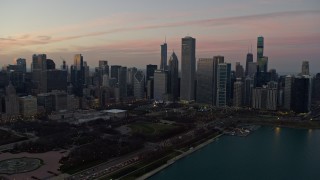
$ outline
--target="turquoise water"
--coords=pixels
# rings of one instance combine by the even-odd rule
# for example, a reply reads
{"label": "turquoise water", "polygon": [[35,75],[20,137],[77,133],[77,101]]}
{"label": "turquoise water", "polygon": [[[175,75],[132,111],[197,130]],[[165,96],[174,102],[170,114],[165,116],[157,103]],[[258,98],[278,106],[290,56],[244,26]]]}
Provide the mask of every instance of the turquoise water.
{"label": "turquoise water", "polygon": [[320,180],[320,130],[308,130],[281,128],[262,127],[250,135],[246,137],[223,136],[216,141],[184,158],[179,160],[172,165],[153,176],[149,180],[195,180],[200,179],[223,180]]}

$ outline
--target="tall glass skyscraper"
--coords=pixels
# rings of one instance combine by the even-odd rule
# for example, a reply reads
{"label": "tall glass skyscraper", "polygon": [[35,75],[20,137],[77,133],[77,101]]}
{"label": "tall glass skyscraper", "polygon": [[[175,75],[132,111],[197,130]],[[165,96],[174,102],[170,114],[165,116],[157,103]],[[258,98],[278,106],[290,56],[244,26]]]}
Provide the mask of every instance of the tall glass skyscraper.
{"label": "tall glass skyscraper", "polygon": [[214,62],[213,58],[201,58],[198,60],[197,79],[197,95],[196,99],[198,103],[201,103],[213,105],[214,101],[214,93],[215,91],[213,89],[215,80],[214,79]]}
{"label": "tall glass skyscraper", "polygon": [[165,43],[161,45],[161,59],[160,66],[160,70],[166,70],[167,68],[167,43]]}
{"label": "tall glass skyscraper", "polygon": [[259,61],[263,56],[264,52],[264,37],[260,36],[257,38],[257,59],[258,63]]}
{"label": "tall glass skyscraper", "polygon": [[181,57],[181,71],[182,77],[181,75],[180,99],[183,100],[190,101],[195,100],[195,56],[196,40],[193,38],[188,36],[184,38],[182,38]]}
{"label": "tall glass skyscraper", "polygon": [[178,89],[179,91],[179,73],[178,68],[179,66],[178,59],[175,53],[173,52],[169,60],[169,77],[168,92],[170,95],[171,96],[170,99],[174,101],[177,100],[178,100],[179,93]]}
{"label": "tall glass skyscraper", "polygon": [[245,76],[246,75],[247,76],[248,75],[249,67],[249,63],[253,62],[253,54],[252,53],[248,53],[246,59]]}

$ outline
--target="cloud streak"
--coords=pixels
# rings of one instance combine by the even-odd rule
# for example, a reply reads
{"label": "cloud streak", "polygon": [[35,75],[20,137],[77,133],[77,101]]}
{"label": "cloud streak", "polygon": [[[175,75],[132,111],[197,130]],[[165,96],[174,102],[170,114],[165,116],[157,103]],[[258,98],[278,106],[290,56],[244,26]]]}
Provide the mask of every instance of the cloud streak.
{"label": "cloud streak", "polygon": [[[251,23],[250,25],[260,22],[264,20],[277,20],[283,18],[292,18],[304,16],[320,16],[320,10],[311,10],[309,11],[298,11],[280,12],[260,14],[241,16],[230,17],[220,18],[215,18],[199,20],[185,21],[175,22],[156,24],[151,24],[128,27],[121,27],[108,30],[80,34],[76,35],[68,36],[53,37],[48,35],[35,35],[27,34],[20,37],[4,37],[0,38],[0,48],[8,48],[16,46],[28,46],[48,44],[66,41],[85,38],[108,35],[111,34],[128,32],[148,30],[154,29],[169,28],[190,26],[205,27],[216,27],[232,25],[239,25],[247,23]],[[97,25],[101,23],[101,21],[97,21]]]}

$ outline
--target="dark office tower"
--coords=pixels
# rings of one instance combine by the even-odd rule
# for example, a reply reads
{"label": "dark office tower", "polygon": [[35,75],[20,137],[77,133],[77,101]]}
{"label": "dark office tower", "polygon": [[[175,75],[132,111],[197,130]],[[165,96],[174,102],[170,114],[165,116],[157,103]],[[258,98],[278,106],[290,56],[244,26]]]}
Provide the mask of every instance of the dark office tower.
{"label": "dark office tower", "polygon": [[310,75],[309,70],[309,62],[308,61],[304,61],[303,60],[302,65],[301,75]]}
{"label": "dark office tower", "polygon": [[317,73],[315,77],[313,79],[313,83],[312,88],[313,86],[312,97],[312,101],[315,103],[320,103],[320,90],[319,92],[320,86],[320,73]]}
{"label": "dark office tower", "polygon": [[112,65],[111,68],[111,78],[116,78],[116,79],[118,83],[119,74],[119,70],[121,66],[119,65]]}
{"label": "dark office tower", "polygon": [[270,76],[270,80],[272,81],[276,81],[277,83],[278,79],[278,75],[276,71],[276,69],[271,69],[269,70]]}
{"label": "dark office tower", "polygon": [[48,70],[46,71],[47,77],[47,92],[52,92],[50,91],[56,90],[67,91],[67,71],[62,70],[58,70],[52,69],[53,70]]}
{"label": "dark office tower", "polygon": [[99,70],[101,75],[105,75],[105,74],[109,75],[109,68],[108,61],[106,60],[99,60]]}
{"label": "dark office tower", "polygon": [[224,63],[224,56],[214,56],[213,59],[213,64],[214,62],[213,66],[214,70],[213,68],[213,93],[214,95],[213,100],[213,104],[216,105],[217,89],[217,70],[218,64],[223,63]]}
{"label": "dark office tower", "polygon": [[236,68],[235,72],[236,78],[243,78],[244,76],[244,69],[242,65],[241,66],[240,62],[236,62],[236,65],[235,70]]}
{"label": "dark office tower", "polygon": [[8,73],[10,80],[10,81],[15,88],[17,93],[19,94],[27,92],[25,90],[25,73],[24,73],[21,71],[9,71],[6,73]]}
{"label": "dark office tower", "polygon": [[257,62],[249,62],[248,64],[248,68],[246,72],[248,74],[246,75],[253,78],[258,70],[258,67]]}
{"label": "dark office tower", "polygon": [[252,53],[248,53],[246,59],[246,60],[245,75],[248,76],[249,68],[249,63],[252,63],[253,61],[253,54]]}
{"label": "dark office tower", "polygon": [[119,72],[119,77],[118,81],[120,94],[120,99],[122,99],[122,100],[126,98],[127,96],[127,67],[120,67]]}
{"label": "dark office tower", "polygon": [[[137,68],[133,67],[132,68],[128,68],[127,73],[127,96],[129,97],[134,96],[134,83],[135,75],[137,72],[138,71]],[[143,78],[145,78],[144,75]],[[144,84],[144,81],[143,82]]]}
{"label": "dark office tower", "polygon": [[61,66],[61,70],[69,72],[68,71],[68,67],[65,60],[64,62],[63,60],[63,64]]}
{"label": "dark office tower", "polygon": [[85,81],[85,71],[83,57],[81,54],[76,54],[74,58],[74,64],[75,65],[71,66],[71,80],[73,87],[74,94],[80,97],[84,96],[83,95],[83,88]]}
{"label": "dark office tower", "polygon": [[301,77],[296,77],[294,80],[292,91],[292,110],[297,113],[307,113],[310,111],[311,103],[311,78],[308,76],[299,76]]}
{"label": "dark office tower", "polygon": [[155,70],[157,70],[157,65],[152,65],[150,64],[146,66],[146,79],[147,81],[151,79],[151,77],[155,76],[154,75]]}
{"label": "dark office tower", "polygon": [[166,70],[167,68],[167,43],[165,43],[161,45],[161,57],[160,70]]}
{"label": "dark office tower", "polygon": [[55,69],[55,64],[53,60],[52,59],[48,59],[46,60],[47,62],[46,61],[47,66],[47,70],[50,70]]}
{"label": "dark office tower", "polygon": [[175,53],[173,52],[169,60],[169,77],[168,92],[170,95],[170,99],[174,101],[178,100],[179,92],[178,82],[179,76],[179,72],[178,70],[179,66],[178,59]]}
{"label": "dark office tower", "polygon": [[195,100],[195,57],[196,41],[194,38],[190,37],[184,37],[186,38],[182,38],[181,59],[181,82],[180,95],[180,99],[183,100],[190,101]]}
{"label": "dark office tower", "polygon": [[247,77],[245,80],[244,89],[244,105],[248,107],[250,107],[252,102],[252,92],[254,83],[252,78],[251,77]]}
{"label": "dark office tower", "polygon": [[46,54],[34,54],[32,58],[32,65],[31,63],[32,75],[33,93],[34,94],[42,93],[47,91],[46,82],[45,84],[47,78],[45,73],[42,72],[45,72],[47,69],[47,63]]}
{"label": "dark office tower", "polygon": [[257,60],[258,64],[260,60],[263,56],[264,54],[264,37],[260,36],[257,38]]}
{"label": "dark office tower", "polygon": [[19,57],[16,61],[16,63],[20,68],[23,73],[26,73],[26,59],[20,58]]}
{"label": "dark office tower", "polygon": [[83,62],[84,66],[84,84],[87,85],[92,85],[92,80],[90,80],[90,67],[88,66],[86,61]]}
{"label": "dark office tower", "polygon": [[213,85],[214,81],[213,77],[214,73],[214,62],[212,58],[201,58],[198,60],[197,73],[197,92],[196,101],[199,103],[201,103],[213,105],[214,95]]}

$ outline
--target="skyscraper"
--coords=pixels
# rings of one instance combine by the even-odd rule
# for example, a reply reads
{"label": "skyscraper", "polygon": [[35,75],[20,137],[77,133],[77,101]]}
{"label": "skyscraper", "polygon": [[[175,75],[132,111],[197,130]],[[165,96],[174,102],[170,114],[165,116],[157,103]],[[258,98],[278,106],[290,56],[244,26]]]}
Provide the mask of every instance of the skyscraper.
{"label": "skyscraper", "polygon": [[227,91],[228,73],[228,64],[226,63],[219,63],[217,67],[217,85],[216,102],[216,106],[218,107],[222,107],[227,106]]}
{"label": "skyscraper", "polygon": [[23,73],[26,73],[26,59],[22,58],[18,58],[16,61],[16,63],[20,68]]}
{"label": "skyscraper", "polygon": [[245,75],[248,76],[249,68],[249,63],[252,63],[253,61],[253,54],[252,53],[248,53],[246,59],[246,60]]}
{"label": "skyscraper", "polygon": [[310,76],[299,76],[295,78],[294,79],[292,90],[292,103],[291,103],[293,111],[299,113],[307,113],[310,111],[311,105],[311,80]]}
{"label": "skyscraper", "polygon": [[168,87],[169,85],[168,92],[170,95],[170,99],[174,101],[177,100],[178,100],[179,92],[179,72],[178,70],[179,66],[178,59],[175,53],[173,52],[169,60],[169,80]]}
{"label": "skyscraper", "polygon": [[83,87],[85,83],[85,69],[84,65],[83,56],[80,54],[76,54],[74,57],[74,64],[71,68],[71,82],[73,86],[73,90],[74,94],[80,97],[84,96],[83,95]]}
{"label": "skyscraper", "polygon": [[294,77],[289,75],[285,77],[285,81],[284,94],[284,108],[287,110],[291,110],[291,105],[292,101],[291,103],[292,97],[292,90],[294,78]]}
{"label": "skyscraper", "polygon": [[236,69],[235,67],[236,71],[235,72],[236,78],[242,78],[244,75],[244,69],[242,65],[241,66],[240,62],[236,62]]}
{"label": "skyscraper", "polygon": [[144,87],[145,82],[144,79],[145,81],[144,73],[140,70],[136,72],[134,76],[134,97],[138,99],[143,99],[145,98]]}
{"label": "skyscraper", "polygon": [[36,94],[48,91],[47,90],[46,83],[43,82],[46,82],[46,73],[44,73],[47,69],[47,63],[46,54],[34,54],[32,57],[32,62],[31,66],[32,70],[32,75],[33,93]]}
{"label": "skyscraper", "polygon": [[182,38],[181,59],[181,80],[180,95],[180,99],[183,100],[190,101],[195,100],[195,57],[196,41],[194,38],[190,37],[186,36],[188,37]]}
{"label": "skyscraper", "polygon": [[243,83],[241,80],[241,78],[237,78],[237,80],[238,81],[234,82],[233,97],[233,106],[237,107],[241,107],[243,104],[243,92],[244,88]]}
{"label": "skyscraper", "polygon": [[218,64],[223,63],[224,63],[224,56],[217,55],[219,56],[214,56],[213,59],[213,67],[214,65],[213,69],[214,67],[213,72],[213,103],[215,106],[217,102],[216,98],[217,98],[217,71]]}
{"label": "skyscraper", "polygon": [[264,56],[264,37],[260,36],[257,39],[257,60],[259,72],[267,72],[268,70],[268,57],[266,56]]}
{"label": "skyscraper", "polygon": [[214,70],[214,62],[212,58],[201,58],[198,60],[197,77],[197,92],[196,101],[199,103],[201,103],[213,105],[214,96],[215,96],[213,88],[214,78],[213,80]]}
{"label": "skyscraper", "polygon": [[165,43],[161,45],[161,57],[160,70],[166,70],[167,68],[167,43]]}
{"label": "skyscraper", "polygon": [[127,67],[120,67],[119,72],[119,80],[118,80],[120,95],[120,99],[123,99],[127,97]]}
{"label": "skyscraper", "polygon": [[167,87],[168,81],[167,71],[160,70],[156,70],[154,73],[154,99],[157,100],[166,100],[167,91]]}
{"label": "skyscraper", "polygon": [[154,73],[157,68],[157,65],[152,65],[150,64],[146,66],[146,78],[147,94],[147,98],[149,99],[153,99],[154,97]]}
{"label": "skyscraper", "polygon": [[252,78],[250,77],[246,77],[244,87],[244,105],[248,107],[250,107],[252,102],[252,92],[254,84],[254,82]]}
{"label": "skyscraper", "polygon": [[260,36],[257,38],[257,60],[258,64],[260,60],[263,56],[264,54],[264,37]]}
{"label": "skyscraper", "polygon": [[99,60],[98,74],[99,84],[101,87],[103,80],[103,76],[105,75],[109,76],[109,68],[108,61],[106,60]]}
{"label": "skyscraper", "polygon": [[154,65],[150,64],[146,66],[146,79],[147,81],[151,79],[149,78],[154,76],[155,69],[156,71],[157,69],[157,65]]}
{"label": "skyscraper", "polygon": [[117,80],[118,83],[119,74],[119,70],[121,66],[119,65],[112,65],[111,68],[111,78],[116,78]]}
{"label": "skyscraper", "polygon": [[310,75],[309,70],[309,62],[308,61],[304,61],[303,60],[302,65],[301,75]]}

